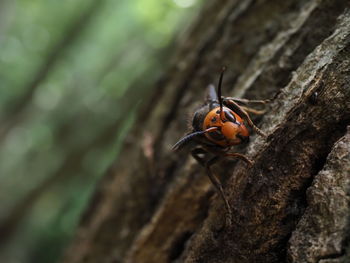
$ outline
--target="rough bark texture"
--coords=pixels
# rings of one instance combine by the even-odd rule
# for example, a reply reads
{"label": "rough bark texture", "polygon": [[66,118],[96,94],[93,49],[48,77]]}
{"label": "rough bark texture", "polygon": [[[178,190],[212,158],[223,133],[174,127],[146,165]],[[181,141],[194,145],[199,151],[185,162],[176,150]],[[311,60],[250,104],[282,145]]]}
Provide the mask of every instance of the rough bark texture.
{"label": "rough bark texture", "polygon": [[307,191],[307,201],[308,205],[290,240],[288,255],[291,262],[350,262],[350,258],[347,250],[350,236],[349,221],[350,209],[349,205],[350,183],[350,128],[345,135],[333,147],[332,151],[327,158],[326,164],[322,170],[316,175],[311,187]]}
{"label": "rough bark texture", "polygon": [[[346,131],[350,121],[350,14],[348,1],[295,0],[287,1],[242,1],[212,1],[205,7],[176,54],[173,64],[158,85],[150,103],[145,106],[133,130],[127,138],[122,155],[103,178],[79,227],[76,236],[63,261],[67,263],[92,262],[291,262],[349,262],[349,206],[350,134]],[[225,191],[233,208],[234,220],[232,227],[223,227],[225,211],[222,201],[214,191],[202,168],[185,152],[178,154],[171,153],[171,146],[186,132],[188,115],[203,100],[205,87],[210,83],[216,83],[221,65],[227,65],[229,69],[225,77],[223,94],[256,99],[274,98],[263,117],[255,120],[268,137],[264,139],[254,136],[246,149],[237,147],[256,162],[249,168],[242,162],[226,160],[215,166],[215,171],[226,182]]]}

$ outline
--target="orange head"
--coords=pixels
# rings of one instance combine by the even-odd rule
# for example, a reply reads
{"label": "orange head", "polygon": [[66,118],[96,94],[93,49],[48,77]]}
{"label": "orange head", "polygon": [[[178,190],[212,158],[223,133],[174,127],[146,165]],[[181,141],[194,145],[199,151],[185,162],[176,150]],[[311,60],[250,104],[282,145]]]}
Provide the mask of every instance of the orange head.
{"label": "orange head", "polygon": [[243,143],[249,141],[249,132],[240,116],[230,109],[226,107],[222,107],[222,114],[220,108],[221,107],[216,107],[207,114],[204,120],[203,126],[203,130],[213,127],[217,127],[219,129],[206,133],[205,135],[209,140],[221,146],[226,147]]}

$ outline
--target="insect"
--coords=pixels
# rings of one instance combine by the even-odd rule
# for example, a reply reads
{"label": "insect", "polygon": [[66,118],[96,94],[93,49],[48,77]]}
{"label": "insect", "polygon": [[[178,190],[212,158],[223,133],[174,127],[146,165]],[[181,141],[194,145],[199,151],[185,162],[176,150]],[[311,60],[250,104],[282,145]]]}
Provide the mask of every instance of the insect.
{"label": "insect", "polygon": [[264,137],[266,136],[252,121],[248,113],[259,114],[263,114],[264,111],[259,111],[245,106],[251,103],[266,104],[269,100],[249,100],[230,97],[221,97],[221,89],[224,72],[227,69],[224,67],[221,72],[218,85],[218,92],[213,85],[209,85],[206,99],[203,105],[197,110],[193,116],[192,125],[192,130],[183,137],[173,146],[173,150],[179,150],[193,141],[195,145],[191,152],[192,156],[205,168],[208,176],[214,186],[217,190],[224,202],[227,212],[227,223],[230,224],[232,219],[232,212],[231,208],[220,181],[212,171],[211,167],[222,158],[228,157],[233,158],[239,158],[251,166],[254,162],[242,154],[231,151],[232,146],[249,142],[249,132],[245,123],[258,134]]}

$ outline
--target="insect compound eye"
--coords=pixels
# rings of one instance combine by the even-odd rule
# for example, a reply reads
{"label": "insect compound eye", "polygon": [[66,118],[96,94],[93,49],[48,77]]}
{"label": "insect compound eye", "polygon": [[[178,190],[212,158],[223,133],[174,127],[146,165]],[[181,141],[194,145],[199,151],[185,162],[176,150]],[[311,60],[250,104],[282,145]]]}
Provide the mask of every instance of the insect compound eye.
{"label": "insect compound eye", "polygon": [[234,123],[236,122],[236,118],[235,117],[232,113],[228,111],[224,111],[225,115],[225,116],[227,119],[228,120],[231,122],[235,122]]}

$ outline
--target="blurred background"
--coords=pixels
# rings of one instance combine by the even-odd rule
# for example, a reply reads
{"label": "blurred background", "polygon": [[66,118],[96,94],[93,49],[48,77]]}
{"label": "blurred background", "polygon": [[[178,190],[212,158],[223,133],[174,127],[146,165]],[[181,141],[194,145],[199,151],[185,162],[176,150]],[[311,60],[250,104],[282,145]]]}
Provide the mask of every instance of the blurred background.
{"label": "blurred background", "polygon": [[0,0],[0,263],[57,262],[73,235],[81,214],[87,204],[96,184],[108,167],[118,156],[123,137],[133,123],[133,118],[143,97],[150,93],[154,84],[168,63],[181,34],[186,29],[198,12],[202,0],[98,0]]}

